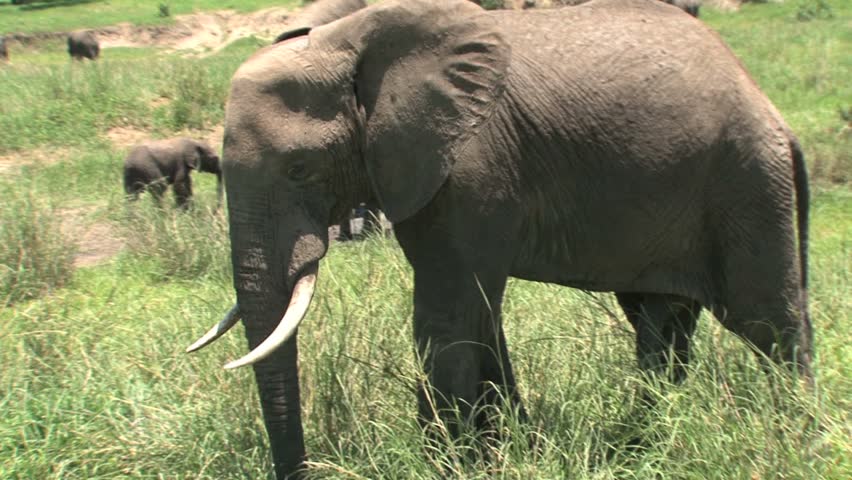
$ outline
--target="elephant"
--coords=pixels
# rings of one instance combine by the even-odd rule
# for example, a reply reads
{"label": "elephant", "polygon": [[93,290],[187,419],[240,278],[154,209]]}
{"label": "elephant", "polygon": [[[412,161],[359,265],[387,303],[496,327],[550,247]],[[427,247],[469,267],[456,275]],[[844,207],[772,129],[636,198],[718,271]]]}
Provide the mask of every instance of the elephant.
{"label": "elephant", "polygon": [[222,174],[219,157],[209,145],[200,141],[183,137],[169,139],[149,141],[136,146],[128,154],[124,163],[124,187],[129,199],[135,200],[143,190],[148,190],[159,205],[168,185],[172,185],[178,207],[185,210],[188,206],[192,196],[190,171],[195,170],[217,174],[217,208],[222,202],[223,193]]}
{"label": "elephant", "polygon": [[365,0],[317,0],[306,7],[291,20],[288,20],[287,25],[282,33],[277,36],[274,43],[278,43],[294,37],[304,35],[306,31],[319,26],[327,24],[344,17],[367,6]]}
{"label": "elephant", "polygon": [[[363,0],[319,0],[309,5],[290,20],[282,32],[275,39],[274,43],[278,43],[294,37],[303,35],[312,28],[335,21],[365,7],[367,3]],[[360,214],[357,208],[355,214],[348,217],[340,223],[338,240],[345,241],[354,239],[351,228],[351,220],[358,218],[363,218],[365,231],[383,231],[380,223],[372,221],[379,218],[380,210],[377,203],[374,199],[366,199],[366,213]]]}
{"label": "elephant", "polygon": [[187,350],[203,348],[242,320],[250,353],[224,367],[253,366],[277,478],[303,478],[306,456],[301,419],[297,331],[311,303],[321,262],[329,246],[327,227],[344,218],[361,199],[375,194],[413,271],[413,339],[428,380],[418,385],[419,418],[427,425],[438,413],[453,436],[469,426],[487,432],[490,420],[477,406],[507,406],[525,416],[508,352],[501,311],[508,276],[614,294],[636,332],[638,364],[650,376],[674,370],[673,382],[685,375],[691,337],[698,314],[705,308],[758,354],[811,378],[812,331],[807,309],[808,182],[801,146],[783,118],[718,35],[690,16],[649,0],[595,0],[577,7],[548,10],[483,10],[467,0],[386,0],[257,52],[233,74],[226,111],[223,156],[236,302],[230,312]]}
{"label": "elephant", "polygon": [[100,47],[97,37],[92,31],[78,30],[70,33],[67,38],[68,50],[70,56],[76,60],[81,60],[87,58],[91,60],[95,60],[99,57]]}
{"label": "elephant", "polygon": [[699,17],[699,9],[701,5],[701,0],[661,0],[667,3],[673,5],[685,11],[694,17]]}

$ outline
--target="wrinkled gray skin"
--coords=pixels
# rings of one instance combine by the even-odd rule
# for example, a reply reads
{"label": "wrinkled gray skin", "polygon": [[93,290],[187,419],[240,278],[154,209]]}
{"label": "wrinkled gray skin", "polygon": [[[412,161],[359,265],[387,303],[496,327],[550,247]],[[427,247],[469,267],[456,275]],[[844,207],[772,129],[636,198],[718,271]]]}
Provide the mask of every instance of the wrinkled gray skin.
{"label": "wrinkled gray skin", "polygon": [[[363,0],[317,0],[307,6],[292,18],[288,20],[288,24],[276,38],[274,43],[279,43],[295,37],[303,36],[311,29],[335,21],[365,7],[367,3]],[[375,231],[377,226],[372,222],[372,218],[377,218],[380,211],[375,199],[362,199],[369,204],[366,214],[363,218],[369,231]],[[346,241],[354,239],[351,229],[350,221],[358,217],[351,214],[340,223],[338,240]]]}
{"label": "wrinkled gray skin", "polygon": [[94,60],[98,58],[100,49],[98,40],[94,33],[90,31],[74,31],[69,34],[67,41],[69,55],[76,60],[81,60],[84,58]]}
{"label": "wrinkled gray skin", "polygon": [[[672,346],[675,380],[683,377],[696,317],[703,307],[760,352],[810,375],[811,333],[806,300],[808,189],[801,148],[781,116],[717,35],[695,20],[662,3],[643,0],[598,0],[570,9],[486,12],[464,0],[385,0],[297,38],[261,50],[241,66],[233,78],[226,117],[223,166],[228,197],[234,285],[250,348],[256,347],[278,324],[296,281],[323,258],[329,245],[327,227],[339,221],[367,194],[374,191],[414,272],[414,338],[441,414],[456,405],[466,419],[473,404],[497,404],[503,397],[522,411],[502,326],[501,305],[508,276],[615,294],[636,331],[638,363],[651,373],[664,370]],[[297,337],[253,366],[278,478],[299,478],[305,457],[297,366]],[[424,385],[419,392],[420,418],[431,418]],[[454,434],[458,427],[449,415],[444,418]],[[473,418],[474,425],[484,429],[487,419]]]}
{"label": "wrinkled gray skin", "polygon": [[148,190],[159,204],[169,185],[173,188],[177,206],[184,209],[188,206],[192,196],[191,170],[217,174],[217,184],[218,204],[221,204],[223,195],[222,176],[219,155],[206,143],[188,138],[180,137],[170,139],[150,141],[134,147],[125,159],[124,168],[124,189],[130,199],[137,199],[141,191]]}

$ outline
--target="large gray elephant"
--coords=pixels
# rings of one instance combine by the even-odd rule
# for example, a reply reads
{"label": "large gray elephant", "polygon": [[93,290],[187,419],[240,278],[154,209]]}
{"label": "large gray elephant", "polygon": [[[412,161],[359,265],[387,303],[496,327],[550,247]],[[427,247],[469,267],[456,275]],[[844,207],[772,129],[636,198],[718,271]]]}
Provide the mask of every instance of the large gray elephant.
{"label": "large gray elephant", "polygon": [[99,55],[100,49],[99,41],[93,32],[85,30],[78,30],[70,33],[67,38],[68,52],[72,59],[79,60],[86,58],[93,60],[97,59]]}
{"label": "large gray elephant", "polygon": [[385,0],[305,35],[262,49],[240,67],[233,78],[226,116],[223,169],[227,188],[236,306],[189,350],[195,350],[214,340],[242,318],[251,352],[225,368],[253,365],[278,478],[300,478],[305,459],[297,366],[297,329],[310,304],[320,263],[329,245],[327,226],[340,221],[367,192],[375,192],[414,271],[414,337],[430,384],[420,386],[420,418],[431,419],[426,389],[455,434],[458,427],[446,410],[455,407],[478,428],[487,426],[488,418],[470,418],[474,405],[496,404],[507,398],[522,412],[502,325],[501,306],[508,276],[615,294],[636,331],[639,364],[651,373],[662,371],[673,346],[675,379],[682,377],[696,318],[703,307],[760,353],[810,375],[811,329],[807,311],[808,184],[801,148],[781,116],[717,35],[693,18],[659,2],[643,0],[598,0],[570,9],[485,12],[467,0]]}
{"label": "large gray elephant", "polygon": [[172,184],[178,208],[187,208],[192,196],[192,189],[190,173],[194,170],[216,174],[217,178],[217,190],[218,206],[222,201],[223,194],[222,173],[219,156],[209,145],[200,141],[183,137],[149,141],[133,147],[124,161],[124,189],[130,199],[136,199],[143,190],[148,190],[159,204],[168,186]]}

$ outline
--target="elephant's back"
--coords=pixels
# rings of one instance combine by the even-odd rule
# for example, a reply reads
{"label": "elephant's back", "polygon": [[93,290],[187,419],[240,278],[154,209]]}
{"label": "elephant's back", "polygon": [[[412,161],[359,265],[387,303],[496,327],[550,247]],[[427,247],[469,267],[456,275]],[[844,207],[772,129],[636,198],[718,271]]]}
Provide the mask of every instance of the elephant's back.
{"label": "elephant's back", "polygon": [[143,180],[144,181],[152,181],[167,175],[162,169],[160,155],[147,144],[142,144],[133,147],[125,158],[124,163],[124,167],[125,177]]}
{"label": "elephant's back", "polygon": [[777,112],[719,36],[696,19],[676,8],[661,2],[646,0],[597,0],[578,6],[551,10],[495,13],[494,17],[513,51],[507,76],[509,101],[543,118],[551,118],[566,129],[565,135],[578,141],[606,137],[623,150],[616,153],[621,157],[677,161],[685,155],[697,154],[735,131],[762,132],[770,122],[769,128],[786,127]]}

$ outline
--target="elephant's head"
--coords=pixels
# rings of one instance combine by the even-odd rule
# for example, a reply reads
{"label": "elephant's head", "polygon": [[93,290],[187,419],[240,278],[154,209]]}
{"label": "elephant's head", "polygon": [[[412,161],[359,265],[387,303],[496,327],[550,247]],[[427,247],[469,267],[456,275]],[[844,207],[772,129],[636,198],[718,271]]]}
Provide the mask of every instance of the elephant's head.
{"label": "elephant's head", "polygon": [[502,92],[509,51],[487,14],[467,0],[391,0],[377,4],[302,36],[265,48],[242,65],[233,78],[226,116],[223,163],[228,199],[234,281],[238,306],[191,349],[208,344],[242,317],[252,353],[226,367],[253,364],[279,479],[295,472],[304,459],[297,368],[296,330],[310,303],[319,262],[328,250],[328,226],[342,220],[351,208],[374,192],[391,222],[403,221],[425,206],[442,186],[455,161],[492,111]]}
{"label": "elephant's head", "polygon": [[224,190],[222,178],[222,170],[219,156],[207,143],[192,139],[181,139],[184,144],[185,160],[187,168],[203,172],[212,173],[217,176],[217,207],[222,204]]}
{"label": "elephant's head", "polygon": [[216,152],[206,143],[194,140],[189,140],[189,147],[191,152],[187,161],[187,166],[191,169],[196,169],[199,171],[217,174],[221,172],[220,158]]}

